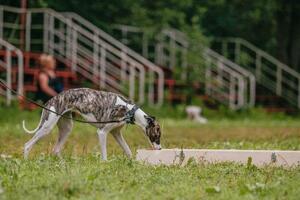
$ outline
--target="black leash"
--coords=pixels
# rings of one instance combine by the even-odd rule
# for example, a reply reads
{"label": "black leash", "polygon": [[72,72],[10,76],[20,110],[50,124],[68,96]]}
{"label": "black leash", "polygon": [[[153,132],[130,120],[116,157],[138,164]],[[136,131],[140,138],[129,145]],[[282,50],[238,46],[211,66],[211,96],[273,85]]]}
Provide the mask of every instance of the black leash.
{"label": "black leash", "polygon": [[88,121],[77,119],[75,119],[71,117],[66,116],[60,113],[54,112],[56,111],[51,110],[43,105],[40,104],[30,99],[25,96],[20,94],[16,91],[10,88],[0,79],[0,83],[7,89],[14,93],[18,96],[24,98],[24,100],[33,104],[37,106],[50,112],[60,116],[66,119],[67,119],[82,123],[95,124],[104,124],[115,123],[119,123],[124,121],[127,123],[134,124],[135,119],[134,116],[135,113],[137,109],[139,109],[140,108],[136,105],[134,105],[134,107],[126,113],[124,118],[120,120],[101,121]]}

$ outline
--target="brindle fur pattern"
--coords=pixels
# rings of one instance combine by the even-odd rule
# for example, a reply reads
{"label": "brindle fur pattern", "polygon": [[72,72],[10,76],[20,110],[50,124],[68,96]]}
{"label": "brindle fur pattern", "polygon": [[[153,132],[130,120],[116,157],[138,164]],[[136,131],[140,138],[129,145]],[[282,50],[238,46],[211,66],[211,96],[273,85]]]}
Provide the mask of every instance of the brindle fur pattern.
{"label": "brindle fur pattern", "polygon": [[[123,100],[126,100],[127,104],[131,102],[119,94],[111,93],[112,92],[99,91],[87,88],[79,88],[65,91],[56,96],[51,99],[46,103],[46,107],[48,108],[54,107],[56,112],[63,115],[67,111],[73,111],[77,112],[81,114],[91,114],[95,117],[95,121],[102,121],[119,120],[123,118],[125,114],[128,110],[125,106],[119,105],[115,105],[117,97],[119,97]],[[44,110],[42,118],[43,116],[42,123],[49,118],[50,111]],[[102,128],[106,124],[97,124],[97,128]]]}

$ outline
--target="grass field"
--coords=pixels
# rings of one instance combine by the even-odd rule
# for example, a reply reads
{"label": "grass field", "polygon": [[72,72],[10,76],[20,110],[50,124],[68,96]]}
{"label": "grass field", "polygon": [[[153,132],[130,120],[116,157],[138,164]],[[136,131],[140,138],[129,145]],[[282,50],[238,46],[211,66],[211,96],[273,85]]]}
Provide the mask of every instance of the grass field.
{"label": "grass field", "polygon": [[[21,120],[26,118],[28,127],[34,129],[39,120],[39,112],[21,112],[14,109],[8,109],[0,108],[0,199],[117,199],[299,199],[300,187],[300,167],[287,169],[270,167],[258,168],[251,165],[246,166],[229,163],[210,165],[196,165],[192,162],[185,167],[175,166],[170,167],[162,166],[148,166],[126,158],[112,137],[108,137],[108,155],[109,161],[105,162],[100,160],[98,141],[95,128],[88,125],[76,123],[64,149],[62,158],[49,156],[58,133],[56,129],[34,147],[29,160],[23,160],[22,155],[22,149],[25,142],[32,136],[24,134],[21,128]],[[163,131],[162,144],[164,148],[199,148],[274,149],[300,149],[300,119],[267,118],[251,119],[244,118],[233,119],[213,119],[206,125],[200,125],[180,119],[176,120],[167,118],[160,119]],[[124,136],[134,152],[139,148],[150,148],[142,133],[137,127],[129,126],[123,129]]]}

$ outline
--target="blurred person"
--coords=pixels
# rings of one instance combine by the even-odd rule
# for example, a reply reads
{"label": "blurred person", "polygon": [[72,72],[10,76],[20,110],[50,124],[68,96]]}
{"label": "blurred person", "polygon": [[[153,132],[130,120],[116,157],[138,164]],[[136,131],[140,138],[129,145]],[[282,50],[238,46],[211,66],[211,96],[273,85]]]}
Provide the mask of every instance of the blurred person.
{"label": "blurred person", "polygon": [[55,70],[56,68],[56,62],[53,56],[44,54],[42,54],[39,61],[40,63],[40,69],[41,67],[38,77],[38,79],[36,99],[41,101],[44,103],[48,101],[51,97],[55,96],[59,93],[63,91],[63,86],[61,82],[56,76]]}

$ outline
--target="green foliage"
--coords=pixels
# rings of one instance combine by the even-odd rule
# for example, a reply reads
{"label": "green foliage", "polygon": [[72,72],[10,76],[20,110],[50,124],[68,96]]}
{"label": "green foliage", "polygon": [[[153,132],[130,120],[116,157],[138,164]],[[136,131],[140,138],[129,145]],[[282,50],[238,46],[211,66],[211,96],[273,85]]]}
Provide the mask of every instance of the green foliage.
{"label": "green foliage", "polygon": [[[143,0],[139,1],[135,0],[122,0],[122,2],[115,0],[106,0],[98,1],[88,0],[84,1],[78,0],[28,0],[28,7],[49,7],[59,11],[72,11],[81,15],[98,26],[108,31],[111,29],[112,24],[127,24],[142,27],[151,27],[157,29],[168,27],[175,28],[193,34],[199,31],[210,37],[240,37],[250,41],[260,47],[276,55],[276,49],[280,43],[278,36],[283,35],[286,40],[290,38],[288,30],[281,30],[281,23],[280,19],[287,19],[284,23],[289,23],[287,16],[291,15],[296,22],[299,11],[299,2],[294,1],[266,0],[257,1],[247,0],[216,0],[212,1],[208,0],[186,0],[182,1],[174,0],[167,0],[151,1]],[[2,0],[1,4],[15,6],[20,6],[19,1]],[[294,28],[299,25],[293,22]],[[292,16],[291,9],[295,13]],[[285,14],[285,16],[280,17],[280,15]],[[292,36],[291,39],[296,40]],[[297,32],[292,33],[297,35]]]}
{"label": "green foliage", "polygon": [[256,1],[246,0],[242,1],[236,0],[219,0],[215,1],[204,1],[203,4],[199,4],[200,7],[206,8],[203,17],[202,26],[205,27],[205,32],[208,34],[219,37],[239,37],[244,38],[254,43],[264,49],[268,49],[271,53],[274,48],[276,35],[275,29],[276,23],[275,15],[277,3],[278,2],[270,0]]}

